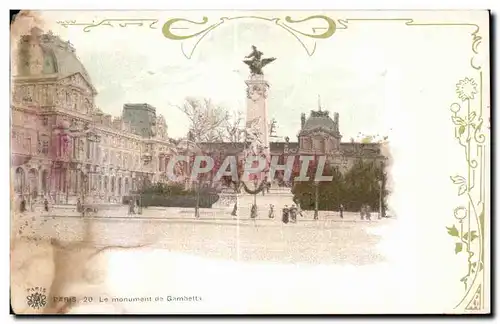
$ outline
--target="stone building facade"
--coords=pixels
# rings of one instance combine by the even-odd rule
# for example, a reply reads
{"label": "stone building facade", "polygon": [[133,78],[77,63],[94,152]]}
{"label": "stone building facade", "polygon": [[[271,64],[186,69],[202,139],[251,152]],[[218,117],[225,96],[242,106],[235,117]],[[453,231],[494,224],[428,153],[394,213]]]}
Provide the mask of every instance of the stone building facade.
{"label": "stone building facade", "polygon": [[[305,114],[301,114],[301,128],[297,135],[297,141],[290,141],[289,137],[282,141],[270,141],[269,146],[271,156],[278,156],[278,163],[282,165],[286,163],[288,156],[294,156],[304,155],[313,156],[326,156],[326,163],[338,168],[340,172],[345,173],[359,160],[368,161],[383,164],[387,160],[382,151],[382,143],[342,142],[339,123],[339,114],[335,112],[333,120],[330,116],[329,111],[319,110],[311,110],[310,115],[306,118]],[[219,155],[221,160],[228,155],[233,155],[243,158],[242,153],[249,145],[245,143],[231,143],[213,142],[211,143],[200,143],[203,152],[215,157]],[[279,178],[283,175],[284,171],[277,171],[275,182],[280,183]],[[296,164],[294,168],[298,171],[299,160],[296,158]]]}
{"label": "stone building facade", "polygon": [[357,160],[372,161],[376,163],[383,163],[387,159],[382,153],[382,143],[376,143],[342,142],[342,137],[340,130],[339,114],[335,112],[333,120],[330,116],[330,112],[322,110],[320,106],[317,110],[311,110],[309,117],[307,119],[305,114],[301,114],[301,128],[298,134],[298,144],[296,144],[298,153],[302,155],[315,155],[319,156],[323,155],[327,157],[327,162],[338,167],[341,172],[345,172],[351,168]]}
{"label": "stone building facade", "polygon": [[[71,43],[63,41],[57,36],[34,29],[30,35],[23,36],[17,45],[17,56],[12,59],[11,138],[11,177],[17,198],[21,197],[40,200],[46,198],[55,203],[75,203],[78,198],[88,201],[111,203],[121,202],[123,196],[147,183],[168,182],[166,167],[170,158],[175,154],[186,155],[197,153],[188,139],[175,143],[168,138],[165,117],[156,114],[156,108],[146,103],[124,104],[122,116],[114,117],[96,108],[95,99],[97,93],[85,68],[79,60]],[[384,161],[379,144],[342,143],[339,128],[339,115],[335,112],[333,120],[327,111],[311,111],[309,118],[301,115],[301,127],[296,142],[269,142],[270,155],[327,155],[328,162],[339,166],[341,170],[347,170],[358,158]],[[221,155],[241,155],[246,143],[200,143],[204,152]],[[181,173],[189,176],[189,166],[185,165]],[[189,179],[184,179],[188,186]]]}
{"label": "stone building facade", "polygon": [[[78,198],[102,202],[121,202],[122,197],[147,182],[162,181],[161,172],[166,156],[176,154],[175,147],[167,137],[167,127],[163,115],[156,116],[155,108],[147,104],[126,104],[121,117],[114,117],[99,110],[95,104],[96,91],[85,68],[78,59],[72,45],[51,34],[44,34],[35,28],[31,34],[21,38],[17,47],[18,55],[13,61],[12,97],[11,102],[12,123],[11,130],[11,176],[17,197],[36,199],[47,198],[54,203],[74,203]],[[140,113],[130,114],[132,110]]]}

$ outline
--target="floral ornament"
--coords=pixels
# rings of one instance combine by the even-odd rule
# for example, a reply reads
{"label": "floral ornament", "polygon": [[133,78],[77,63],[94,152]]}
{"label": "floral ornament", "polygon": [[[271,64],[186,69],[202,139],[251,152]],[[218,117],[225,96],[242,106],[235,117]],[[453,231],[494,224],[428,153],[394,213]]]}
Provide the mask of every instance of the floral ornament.
{"label": "floral ornament", "polygon": [[45,306],[47,304],[46,300],[46,296],[37,292],[35,293],[30,294],[32,295],[27,296],[27,303],[30,307],[38,309]]}
{"label": "floral ornament", "polygon": [[[473,155],[480,148],[484,148],[482,129],[483,120],[481,115],[477,113],[477,105],[471,105],[475,95],[482,96],[478,89],[478,85],[473,78],[464,78],[456,84],[456,95],[462,102],[466,102],[466,112],[460,113],[462,106],[458,103],[453,103],[450,107],[452,124],[454,124],[455,137],[465,150],[465,158],[467,162],[467,175],[455,175],[450,177],[452,181],[457,187],[458,196],[467,197],[468,204],[454,208],[454,216],[456,223],[446,228],[448,235],[454,238],[455,254],[461,254],[467,258],[467,271],[460,280],[465,288],[465,293],[456,307],[467,302],[467,310],[479,309],[482,304],[481,293],[472,294],[472,289],[479,286],[478,292],[481,286],[479,273],[484,272],[484,250],[483,243],[484,217],[485,213],[483,200],[475,201],[475,193],[484,189],[483,172],[484,155]],[[475,177],[475,171],[479,171],[480,177]],[[480,178],[477,184],[476,178]],[[477,226],[473,225],[475,220]]]}
{"label": "floral ornament", "polygon": [[477,94],[477,85],[475,81],[473,79],[469,78],[465,78],[465,79],[459,81],[459,82],[456,86],[456,94],[457,92],[459,98],[463,101],[474,99],[474,95]]}

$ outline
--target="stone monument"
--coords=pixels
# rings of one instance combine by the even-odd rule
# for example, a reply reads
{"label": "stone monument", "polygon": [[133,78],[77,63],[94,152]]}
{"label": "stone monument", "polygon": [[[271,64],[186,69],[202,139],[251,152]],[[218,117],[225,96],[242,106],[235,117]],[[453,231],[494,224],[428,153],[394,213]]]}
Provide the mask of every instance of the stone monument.
{"label": "stone monument", "polygon": [[252,52],[242,61],[249,66],[251,73],[248,80],[245,81],[247,87],[246,91],[247,97],[247,104],[246,123],[247,133],[250,137],[250,141],[256,141],[264,150],[269,151],[269,126],[267,100],[269,89],[269,84],[265,79],[262,69],[267,65],[277,59],[275,58],[263,58],[263,52],[259,51],[255,46],[252,46]]}

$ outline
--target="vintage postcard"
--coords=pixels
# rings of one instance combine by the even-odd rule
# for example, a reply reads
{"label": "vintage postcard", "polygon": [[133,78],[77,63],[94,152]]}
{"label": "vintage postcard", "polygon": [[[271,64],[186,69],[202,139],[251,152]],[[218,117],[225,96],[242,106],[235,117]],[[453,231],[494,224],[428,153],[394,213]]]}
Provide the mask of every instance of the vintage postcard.
{"label": "vintage postcard", "polygon": [[18,314],[490,314],[490,112],[489,11],[219,11],[21,11],[11,22],[11,266],[11,307]]}

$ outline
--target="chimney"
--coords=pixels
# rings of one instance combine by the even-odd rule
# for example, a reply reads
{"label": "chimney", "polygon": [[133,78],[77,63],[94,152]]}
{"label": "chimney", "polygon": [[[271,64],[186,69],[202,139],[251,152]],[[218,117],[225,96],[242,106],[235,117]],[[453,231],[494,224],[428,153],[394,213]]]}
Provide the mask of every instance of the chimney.
{"label": "chimney", "polygon": [[339,130],[339,113],[337,112],[334,113],[334,117],[335,131],[338,132]]}
{"label": "chimney", "polygon": [[104,122],[105,126],[110,127],[111,127],[111,115],[106,114],[105,116],[104,114]]}
{"label": "chimney", "polygon": [[301,129],[303,129],[306,119],[306,117],[305,113],[302,113],[301,116]]}
{"label": "chimney", "polygon": [[123,122],[121,118],[119,117],[115,117],[112,122],[112,127],[116,129],[117,130],[123,130]]}

